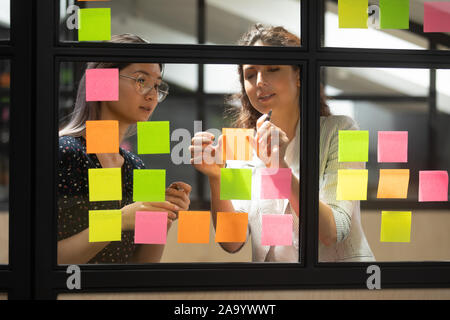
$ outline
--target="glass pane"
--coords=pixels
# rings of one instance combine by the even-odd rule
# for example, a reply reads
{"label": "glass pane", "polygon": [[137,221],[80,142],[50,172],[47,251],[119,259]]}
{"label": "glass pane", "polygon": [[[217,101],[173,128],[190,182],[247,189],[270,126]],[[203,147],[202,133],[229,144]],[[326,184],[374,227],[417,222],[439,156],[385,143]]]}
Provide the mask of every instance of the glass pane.
{"label": "glass pane", "polygon": [[[243,2],[235,0],[227,1],[207,0],[205,11],[205,30],[199,30],[202,26],[198,25],[199,2],[195,0],[137,0],[133,1],[125,0],[119,0],[104,2],[95,1],[77,2],[70,0],[61,0],[60,14],[61,13],[60,41],[85,41],[97,37],[98,41],[106,40],[98,31],[105,27],[106,36],[130,33],[136,34],[151,43],[194,44],[200,43],[199,34],[203,32],[206,44],[226,44],[235,45],[242,34],[248,31],[250,27],[256,23],[284,27],[298,36],[300,35],[300,0],[251,0]],[[93,33],[87,34],[83,32],[79,35],[76,18],[78,9],[82,9],[80,21],[86,21],[87,26],[85,30],[89,30],[89,25],[93,20]],[[91,17],[83,16],[88,10],[97,9],[107,9],[105,20],[95,22],[103,11],[98,11]],[[130,38],[124,42],[131,42]],[[276,11],[276,16],[272,13]]]}
{"label": "glass pane", "polygon": [[450,88],[448,84],[450,83],[450,70],[441,70],[436,70],[436,78],[437,100],[437,110],[440,112],[446,114],[443,116],[448,116],[450,113]]}
{"label": "glass pane", "polygon": [[[97,66],[97,70],[89,70],[89,80],[80,80],[86,73],[84,63],[65,62],[60,65],[60,93],[59,107],[60,131],[59,152],[58,181],[58,234],[59,260],[61,264],[153,262],[298,262],[298,218],[288,199],[297,189],[292,189],[291,177],[298,189],[299,152],[298,121],[291,121],[288,130],[290,142],[284,142],[285,162],[279,163],[267,156],[256,159],[249,142],[239,142],[248,147],[241,156],[243,160],[226,160],[226,170],[221,173],[220,167],[213,158],[210,167],[199,164],[192,166],[189,147],[195,133],[208,130],[219,140],[223,128],[232,128],[231,108],[236,114],[242,114],[241,102],[233,94],[240,91],[238,65],[205,65],[205,92],[198,92],[197,73],[199,65],[169,64],[164,66],[163,79],[170,85],[170,94],[156,108],[156,95],[150,92],[144,95],[135,80],[146,72],[156,78],[160,71],[159,64],[145,63],[113,64]],[[298,101],[299,85],[291,85],[290,90],[282,89],[299,71],[297,66],[284,65],[280,66],[244,66],[247,92],[250,98],[249,111],[260,117],[281,100]],[[144,136],[145,131],[134,131],[120,142],[120,157],[110,151],[106,155],[98,151],[87,151],[87,142],[83,137],[86,119],[71,112],[84,109],[101,111],[90,119],[118,121],[122,130],[130,124],[154,125],[167,120],[170,124],[170,136],[164,131],[156,131],[148,136]],[[163,187],[167,188],[174,182],[184,182],[190,186],[178,185],[190,192],[189,213],[179,213],[186,210],[188,203],[181,199],[182,191],[178,190],[178,198],[167,194],[162,200],[152,200],[147,197],[157,197],[156,192],[142,196],[147,199],[143,208],[136,205],[144,199],[136,197],[138,189],[146,193],[150,187],[139,188],[139,178],[134,177],[133,170],[166,169]],[[114,77],[105,78],[105,82],[92,80],[91,73],[106,68],[120,68],[118,79],[119,101],[110,101],[118,98],[95,97],[98,101],[85,102],[88,96],[91,100],[91,83],[110,83]],[[164,200],[178,204],[184,210],[176,210],[179,218],[174,220],[167,233],[167,222],[155,229],[140,220],[140,211],[164,211],[160,203]],[[123,164],[120,184],[122,197],[101,198],[105,190],[115,182],[97,187],[94,175],[99,169],[119,167]],[[201,220],[205,227],[193,233],[189,226],[193,218],[192,211],[211,211],[211,193],[214,199],[225,198],[213,212],[231,212],[232,216],[219,214],[220,218],[215,227],[209,213]],[[96,210],[121,210],[122,224],[115,223],[111,230],[120,231],[120,241],[100,233],[106,225],[105,220],[95,220]],[[265,174],[266,185],[273,183],[272,194],[262,194],[260,173],[265,166],[263,160],[274,165],[288,165],[290,169],[285,168]],[[142,152],[143,144],[152,141],[170,141],[170,150],[153,154]],[[95,255],[73,251],[76,241],[87,249],[95,250]],[[145,238],[160,235],[162,240],[166,243],[164,248],[149,244],[159,240]],[[256,81],[265,83],[264,96],[255,90]],[[290,106],[289,116],[299,114],[297,101]],[[220,185],[220,175],[231,174],[228,184]],[[282,228],[285,239],[274,238],[276,228]],[[239,127],[250,128],[255,125],[249,119]],[[233,254],[226,252],[219,243],[231,250],[239,250]],[[82,87],[77,94],[79,84],[86,84],[87,90]],[[230,139],[227,143],[227,149],[234,147]],[[217,85],[226,82],[232,89]],[[152,180],[151,186],[157,185],[155,178],[147,178]],[[274,111],[275,123],[280,115]],[[227,229],[227,223],[238,225]],[[222,154],[216,143],[217,154]],[[265,216],[274,219],[267,222]],[[240,174],[249,174],[241,179]],[[88,137],[87,141],[97,141]],[[253,233],[248,233],[249,225]]]}
{"label": "glass pane", "polygon": [[10,0],[0,0],[0,40],[9,40],[10,36]]}
{"label": "glass pane", "polygon": [[0,264],[8,264],[9,258],[9,150],[9,119],[10,97],[10,62],[7,60],[0,60]]}
{"label": "glass pane", "polygon": [[[269,26],[282,26],[299,37],[301,22],[300,0],[245,0],[247,1],[233,0],[224,1],[218,0],[206,0],[206,13],[207,17],[206,24],[206,38],[208,44],[219,44],[234,45],[243,33],[247,32],[254,24],[259,23]],[[274,43],[273,46],[279,46]]]}
{"label": "glass pane", "polygon": [[[132,1],[126,0],[117,0],[105,2],[92,1],[82,2],[76,2],[74,7],[74,0],[69,0],[65,1],[61,0],[61,16],[60,41],[78,41],[78,30],[73,26],[75,25],[74,18],[78,9],[110,8],[110,33],[114,35],[129,33],[135,34],[151,43],[162,43],[197,44],[197,30],[196,21],[197,13],[196,0],[173,0],[169,1],[161,0],[136,0]],[[101,25],[108,27],[108,20]]]}
{"label": "glass pane", "polygon": [[[409,25],[405,17],[405,25],[402,26],[397,24],[401,19],[401,14],[407,10],[396,9],[392,10],[388,7],[380,7],[380,0],[369,0],[369,6],[376,5],[376,10],[371,7],[370,12],[375,10],[383,16],[383,10],[387,11],[383,17],[389,17],[392,11],[392,20],[385,19],[380,29],[380,22],[379,15],[376,20],[379,26],[375,26],[372,22],[373,18],[369,19],[370,23],[368,28],[339,28],[338,1],[334,0],[323,0],[325,10],[324,21],[324,41],[323,46],[328,47],[359,48],[390,49],[401,49],[424,50],[429,48],[428,38],[432,36],[442,36],[436,38],[439,44],[437,50],[447,50],[450,42],[449,37],[450,33],[446,32],[424,32],[424,0],[411,0],[403,3],[409,4]],[[394,21],[397,25],[388,25],[389,21]],[[349,18],[342,18],[341,21],[349,21]],[[359,17],[358,13],[352,16]],[[444,0],[436,2],[449,2]]]}
{"label": "glass pane", "polygon": [[[432,261],[450,261],[448,229],[450,225],[450,209],[448,201],[448,174],[450,167],[450,154],[447,147],[450,136],[447,128],[450,118],[449,113],[439,112],[435,122],[430,123],[428,97],[426,93],[429,85],[421,82],[428,79],[429,70],[406,69],[390,69],[391,78],[380,77],[376,80],[369,74],[365,76],[365,68],[345,68],[323,67],[322,72],[331,115],[321,118],[321,145],[320,198],[324,206],[318,216],[323,217],[322,229],[319,233],[320,244],[319,251],[319,262],[344,261]],[[399,82],[414,84],[411,89],[402,90]],[[326,218],[331,211],[335,225],[327,225]],[[445,86],[438,90],[438,94],[444,97],[447,92]],[[399,75],[406,72],[411,76],[408,82]],[[445,70],[438,70],[437,74],[442,75],[441,81],[445,81]],[[379,75],[388,69],[373,69]],[[332,75],[341,72],[347,77],[341,78]],[[429,193],[430,185],[436,188]],[[372,93],[369,88],[375,88]]]}

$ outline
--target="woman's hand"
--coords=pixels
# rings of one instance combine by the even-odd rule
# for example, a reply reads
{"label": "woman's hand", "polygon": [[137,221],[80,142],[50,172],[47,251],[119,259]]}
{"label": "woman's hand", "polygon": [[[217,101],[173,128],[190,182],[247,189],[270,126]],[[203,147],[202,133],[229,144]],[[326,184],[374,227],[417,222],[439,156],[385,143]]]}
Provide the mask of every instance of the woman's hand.
{"label": "woman's hand", "polygon": [[178,206],[168,201],[163,202],[135,202],[126,206],[121,209],[122,213],[122,231],[130,231],[135,229],[135,216],[136,212],[141,211],[147,211],[168,212],[168,218],[167,225],[169,229],[173,220],[177,219],[177,213],[180,209]]}
{"label": "woman's hand", "polygon": [[189,199],[192,188],[189,184],[182,182],[173,182],[166,190],[166,202],[169,202],[179,207],[179,210],[186,211],[189,209],[190,199]]}
{"label": "woman's hand", "polygon": [[222,158],[222,135],[219,137],[217,145],[213,146],[214,139],[215,139],[214,135],[208,132],[198,132],[192,139],[189,149],[191,152],[191,162],[197,170],[203,173],[209,177],[213,177],[216,178],[220,177],[220,169],[224,167],[224,162]]}
{"label": "woman's hand", "polygon": [[252,145],[258,152],[258,157],[265,163],[267,167],[288,167],[284,160],[287,147],[289,143],[289,139],[284,131],[269,121],[265,121],[267,114],[263,114],[257,121],[257,131],[256,138],[251,137],[250,141]]}

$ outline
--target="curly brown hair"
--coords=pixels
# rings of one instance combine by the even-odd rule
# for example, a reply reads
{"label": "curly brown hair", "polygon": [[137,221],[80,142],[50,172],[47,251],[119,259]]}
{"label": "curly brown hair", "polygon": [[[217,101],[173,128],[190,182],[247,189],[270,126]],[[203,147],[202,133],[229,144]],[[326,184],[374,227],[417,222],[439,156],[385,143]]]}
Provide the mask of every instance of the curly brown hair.
{"label": "curly brown hair", "polygon": [[[241,39],[238,42],[239,45],[253,46],[256,42],[260,41],[266,45],[287,47],[292,46],[300,46],[301,42],[300,38],[286,30],[283,26],[265,26],[261,24],[255,24],[249,31],[242,35]],[[251,104],[244,87],[243,66],[239,64],[238,69],[239,78],[242,91],[230,97],[229,102],[238,100],[243,108],[232,108],[228,109],[227,113],[233,120],[233,126],[244,128],[255,128],[257,120],[262,114],[254,108]],[[321,84],[320,89],[320,116],[327,116],[331,115],[329,107],[327,104],[323,87]],[[296,71],[299,70],[299,66],[293,64],[292,68]]]}

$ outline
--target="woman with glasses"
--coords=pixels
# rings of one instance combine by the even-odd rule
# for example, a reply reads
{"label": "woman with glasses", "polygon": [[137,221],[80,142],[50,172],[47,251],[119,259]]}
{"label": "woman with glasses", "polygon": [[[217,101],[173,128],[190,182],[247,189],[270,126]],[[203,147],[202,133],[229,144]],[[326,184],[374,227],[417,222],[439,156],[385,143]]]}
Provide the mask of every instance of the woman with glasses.
{"label": "woman with glasses", "polygon": [[[85,77],[81,78],[74,110],[69,121],[59,132],[58,210],[58,264],[111,263],[134,263],[159,262],[165,245],[153,244],[134,244],[134,234],[135,212],[140,211],[168,211],[168,229],[180,210],[187,210],[190,203],[189,197],[191,186],[182,182],[174,182],[166,190],[166,202],[133,202],[133,169],[144,169],[144,162],[134,154],[121,148],[117,154],[86,154],[86,121],[95,120],[118,120],[120,142],[135,132],[136,122],[147,121],[155,110],[158,103],[162,102],[168,94],[168,86],[162,79],[163,65],[154,63],[112,63],[96,62],[87,64],[87,69],[102,68],[119,68],[119,101],[86,101]],[[88,170],[92,168],[122,168],[122,201],[89,202]],[[106,210],[109,209],[122,209],[122,228],[121,241],[103,242],[89,242],[89,210]],[[126,34],[118,36],[113,36],[111,42],[120,43],[146,43],[146,41],[134,35]]]}
{"label": "woman with glasses", "polygon": [[[301,220],[299,195],[300,143],[300,68],[294,65],[238,65],[241,92],[237,96],[241,103],[241,107],[236,109],[235,127],[256,129],[256,138],[249,137],[255,151],[251,162],[228,164],[238,168],[291,168],[292,175],[290,199],[259,199],[259,193],[264,186],[258,182],[257,170],[253,170],[252,191],[252,200],[220,200],[220,169],[224,166],[220,160],[214,164],[198,161],[199,150],[211,155],[221,151],[222,137],[218,139],[219,144],[213,145],[214,136],[207,132],[196,133],[191,147],[192,157],[191,161],[196,169],[208,176],[211,189],[211,207],[215,227],[217,212],[247,212],[249,218],[248,225],[252,243],[253,261],[292,262],[299,262],[299,224]],[[357,124],[347,116],[332,116],[321,91],[320,108],[320,181],[318,218],[319,222],[319,261],[373,261],[374,257],[365,237],[360,220],[359,201],[340,201],[336,200],[337,170],[345,168],[360,168],[364,165],[356,163],[338,163],[338,130],[357,130]],[[250,46],[300,46],[300,39],[282,27],[268,27],[258,24],[241,37],[240,44]],[[293,244],[288,246],[274,246],[262,245],[262,216],[266,214],[292,214],[293,228],[292,232]],[[245,244],[240,242],[220,243],[224,249],[231,253],[239,251]],[[278,136],[278,143],[271,140],[272,136]]]}

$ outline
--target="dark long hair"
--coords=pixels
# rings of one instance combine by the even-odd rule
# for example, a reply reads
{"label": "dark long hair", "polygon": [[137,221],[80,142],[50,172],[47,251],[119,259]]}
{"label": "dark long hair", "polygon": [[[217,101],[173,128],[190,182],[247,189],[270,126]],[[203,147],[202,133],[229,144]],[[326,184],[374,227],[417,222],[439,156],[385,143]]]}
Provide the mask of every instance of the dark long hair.
{"label": "dark long hair", "polygon": [[[86,126],[86,121],[91,120],[98,120],[100,116],[100,102],[96,101],[86,101],[86,85],[85,76],[84,74],[80,81],[75,104],[73,112],[70,114],[68,123],[59,131],[59,136],[63,136],[67,135],[76,137],[84,135]],[[134,34],[122,34],[120,35],[113,35],[108,42],[119,43],[150,43]],[[86,68],[87,69],[104,68],[117,68],[121,70],[133,63],[128,62],[124,63],[112,62],[88,62]],[[132,135],[135,130],[135,126],[131,126],[126,135],[127,136]],[[163,64],[159,64],[162,74],[164,65]]]}
{"label": "dark long hair", "polygon": [[[256,42],[260,41],[266,45],[287,47],[292,46],[300,46],[301,44],[300,38],[280,26],[265,26],[261,24],[255,24],[249,31],[242,36],[238,43],[240,45],[253,46]],[[241,88],[241,92],[232,96],[229,100],[229,102],[237,100],[240,101],[241,108],[232,108],[228,109],[227,114],[233,119],[233,126],[244,128],[255,128],[257,120],[262,114],[254,108],[251,104],[244,87],[243,66],[239,64],[238,71]],[[323,87],[321,84],[320,91],[320,116],[327,116],[331,115],[329,107],[327,104]],[[299,66],[293,65],[292,67],[295,71],[299,70]]]}

